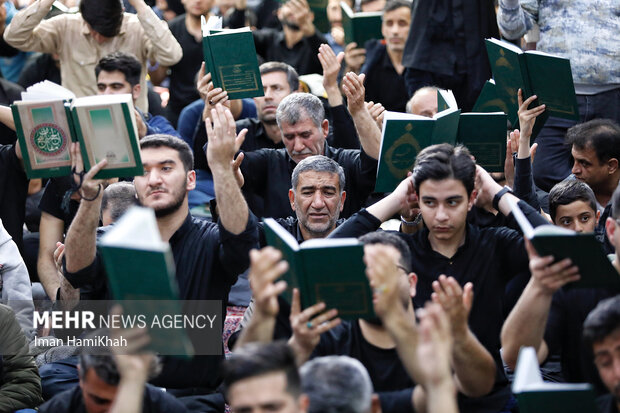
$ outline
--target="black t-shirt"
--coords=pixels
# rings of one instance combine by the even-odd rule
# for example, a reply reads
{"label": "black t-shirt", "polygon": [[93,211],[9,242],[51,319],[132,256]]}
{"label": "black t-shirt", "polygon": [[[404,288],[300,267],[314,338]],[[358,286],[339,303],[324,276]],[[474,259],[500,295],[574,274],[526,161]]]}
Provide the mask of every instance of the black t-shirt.
{"label": "black t-shirt", "polygon": [[320,341],[312,354],[311,358],[332,355],[347,355],[360,361],[366,368],[373,384],[374,392],[379,393],[383,412],[403,412],[412,410],[411,396],[414,383],[407,373],[395,349],[385,349],[377,347],[370,343],[364,338],[358,321],[345,322],[321,335]]}
{"label": "black t-shirt", "polygon": [[64,202],[67,191],[71,189],[72,180],[72,176],[64,176],[49,179],[44,191],[43,195],[39,204],[39,209],[63,221],[64,223],[64,231],[66,232],[76,214],[79,207],[79,201],[69,199],[67,202]]}
{"label": "black t-shirt", "polygon": [[366,63],[362,68],[362,72],[366,74],[365,81],[365,101],[379,102],[389,111],[405,112],[406,104],[409,98],[405,84],[404,78],[404,74],[398,74],[395,69],[388,55],[386,46],[378,41],[374,40],[366,44]]}
{"label": "black t-shirt", "polygon": [[597,402],[599,413],[620,413],[617,406],[618,402],[611,394],[607,394],[597,398],[596,402]]}
{"label": "black t-shirt", "polygon": [[178,16],[169,22],[169,29],[180,45],[183,51],[183,55],[180,61],[171,67],[170,80],[170,99],[167,106],[178,115],[184,107],[199,98],[196,86],[195,78],[203,60],[202,42],[196,40],[187,30],[185,23],[185,13]]}
{"label": "black t-shirt", "polygon": [[5,228],[10,235],[21,250],[23,247],[23,227],[25,216],[25,206],[27,194],[28,182],[26,175],[20,162],[15,153],[15,149],[13,145],[0,145],[0,218]]}
{"label": "black t-shirt", "polygon": [[[78,385],[73,388],[58,394],[39,407],[39,413],[86,413],[83,396],[80,386]],[[159,389],[147,385],[144,392],[142,413],[183,413],[188,411],[185,406],[174,397]]]}
{"label": "black t-shirt", "polygon": [[303,38],[290,49],[286,45],[283,32],[275,29],[262,29],[253,31],[253,33],[257,54],[264,58],[265,62],[272,61],[277,61],[284,62],[294,67],[299,75],[318,73],[322,74],[322,67],[317,56],[319,46],[324,43],[327,44],[325,37],[317,31],[312,36]]}

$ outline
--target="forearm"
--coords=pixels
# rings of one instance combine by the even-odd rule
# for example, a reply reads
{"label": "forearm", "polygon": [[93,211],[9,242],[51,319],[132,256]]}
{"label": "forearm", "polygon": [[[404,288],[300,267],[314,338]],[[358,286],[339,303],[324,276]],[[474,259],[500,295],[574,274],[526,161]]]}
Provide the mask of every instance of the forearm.
{"label": "forearm", "polygon": [[308,348],[302,345],[296,340],[294,334],[288,341],[289,348],[290,347],[295,355],[296,363],[298,367],[302,366],[306,361],[308,361],[313,351],[313,348]]}
{"label": "forearm", "polygon": [[0,106],[0,122],[7,126],[9,128],[15,131],[16,130],[14,120],[12,114],[11,108],[8,106],[1,105],[3,106]]}
{"label": "forearm", "polygon": [[513,190],[515,195],[526,202],[533,208],[540,211],[540,204],[535,190],[532,172],[531,161],[529,155],[524,159],[517,158],[515,161],[515,173]]}
{"label": "forearm", "polygon": [[454,372],[454,377],[460,392],[470,397],[480,397],[490,392],[493,387],[495,381],[496,367],[495,363],[491,355],[477,339],[468,327],[466,332],[460,337],[455,337],[452,355],[452,361]]}
{"label": "forearm", "polygon": [[500,0],[497,17],[498,26],[502,35],[508,39],[517,39],[522,36],[531,28],[532,24],[521,7],[518,0]]}
{"label": "forearm", "polygon": [[326,92],[328,97],[328,102],[330,106],[331,107],[335,107],[343,104],[343,98],[341,93],[338,87],[337,83],[334,85],[326,86],[325,89]]}
{"label": "forearm", "polygon": [[242,329],[239,337],[235,345],[235,348],[240,347],[248,343],[256,342],[263,343],[270,343],[273,339],[273,332],[275,328],[275,323],[276,321],[274,317],[265,317],[255,312],[252,317],[252,318],[246,327]]}
{"label": "forearm", "polygon": [[52,52],[49,50],[42,50],[44,45],[48,45],[43,36],[46,33],[36,33],[35,29],[47,14],[51,8],[53,0],[41,0],[35,2],[26,8],[17,13],[13,18],[11,22],[6,28],[3,37],[8,44],[21,50],[38,50],[48,52]]}
{"label": "forearm", "polygon": [[421,383],[424,376],[420,371],[418,361],[417,350],[418,336],[414,321],[409,319],[403,310],[387,317],[383,320],[385,326],[396,345],[396,349],[399,357],[408,374],[415,383]]}
{"label": "forearm", "polygon": [[146,36],[150,40],[149,49],[149,58],[156,61],[165,66],[172,66],[181,60],[183,53],[182,48],[170,31],[166,22],[160,20],[151,8],[142,1],[136,5],[137,15]]}
{"label": "forearm", "polygon": [[381,140],[381,132],[376,123],[364,105],[364,108],[351,112],[352,117],[359,137],[362,150],[373,159],[379,159]]}
{"label": "forearm", "polygon": [[396,197],[394,191],[393,193],[384,198],[372,205],[367,208],[367,212],[377,219],[383,223],[399,212],[401,208],[401,201]]}
{"label": "forearm", "polygon": [[143,375],[138,373],[133,376],[129,376],[121,377],[116,395],[113,403],[110,409],[110,413],[137,413],[142,412],[142,407],[145,388],[146,377]]}
{"label": "forearm", "polygon": [[213,176],[214,188],[219,208],[220,219],[222,224],[226,230],[236,235],[242,233],[246,228],[248,220],[249,212],[247,204],[235,179],[232,168],[229,164],[228,166],[215,166],[211,169]]}
{"label": "forearm", "polygon": [[427,386],[426,395],[426,413],[458,413],[458,408],[454,383],[451,378],[446,379],[440,383],[435,383]]}
{"label": "forearm", "polygon": [[39,251],[37,266],[37,272],[40,281],[46,293],[53,303],[56,299],[57,290],[60,286],[60,282],[58,278],[58,272],[53,259],[53,251],[40,250]]}
{"label": "forearm", "polygon": [[94,261],[96,253],[96,232],[99,222],[102,194],[100,193],[95,200],[91,201],[81,200],[77,213],[67,233],[65,243],[65,250],[66,270],[71,273],[76,272],[88,266]]}
{"label": "forearm", "polygon": [[511,369],[515,368],[519,351],[522,346],[529,346],[533,347],[538,351],[541,347],[547,322],[552,300],[552,295],[546,294],[535,286],[531,279],[519,299],[504,323],[501,333],[502,357],[504,361]]}

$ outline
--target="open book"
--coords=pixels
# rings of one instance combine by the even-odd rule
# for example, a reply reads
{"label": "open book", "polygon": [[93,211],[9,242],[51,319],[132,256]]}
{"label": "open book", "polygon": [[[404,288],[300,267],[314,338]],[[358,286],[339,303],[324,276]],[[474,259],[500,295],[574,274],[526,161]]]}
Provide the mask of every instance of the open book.
{"label": "open book", "polygon": [[580,233],[552,225],[544,225],[533,228],[517,204],[510,199],[510,205],[513,216],[519,225],[525,237],[530,240],[540,257],[552,255],[557,262],[568,257],[578,267],[581,278],[575,282],[567,284],[564,288],[605,288],[620,291],[620,276],[604,252],[602,246],[593,233]]}
{"label": "open book", "polygon": [[346,2],[340,3],[342,14],[342,24],[345,34],[345,44],[356,42],[358,48],[364,48],[365,43],[372,39],[382,39],[383,37],[381,30],[383,11],[371,12],[362,12],[354,13]]}
{"label": "open book", "polygon": [[[175,274],[175,264],[169,244],[161,240],[153,210],[136,206],[129,209],[99,241],[98,245],[105,267],[113,298],[121,303],[124,315],[147,315],[147,319],[153,319],[154,315],[175,314],[182,314],[181,306]],[[183,329],[158,328],[150,330],[151,338],[151,349],[166,355],[193,355],[193,348]]]}
{"label": "open book", "polygon": [[518,401],[520,413],[536,413],[540,412],[551,413],[581,413],[597,411],[594,394],[591,385],[586,383],[581,384],[567,383],[549,383],[542,380],[536,353],[533,347],[522,347],[519,353],[512,389]]}
{"label": "open book", "polygon": [[96,178],[106,178],[141,175],[143,171],[139,148],[133,101],[131,94],[93,96],[78,98],[71,92],[61,86],[45,80],[30,87],[22,94],[22,100],[14,102],[11,108],[28,178],[37,178],[70,175],[71,163],[69,148],[72,141],[79,142],[85,170],[89,169],[103,159],[107,159],[108,165],[97,174]]}
{"label": "open book", "polygon": [[265,236],[268,244],[281,251],[284,259],[289,263],[289,269],[283,278],[289,285],[284,297],[290,302],[292,289],[297,287],[300,291],[302,309],[320,302],[325,302],[327,310],[333,308],[338,309],[338,316],[344,319],[371,318],[375,316],[372,301],[372,294],[365,272],[365,266],[363,260],[363,246],[356,238],[328,239],[314,239],[298,244],[294,237],[273,219],[268,218],[264,220]]}
{"label": "open book", "polygon": [[203,51],[206,71],[211,73],[214,88],[221,88],[228,92],[228,99],[238,99],[261,96],[264,94],[255,47],[253,35],[249,27],[234,29],[222,29],[221,17],[211,16],[208,21],[201,15],[201,25],[203,37]]}

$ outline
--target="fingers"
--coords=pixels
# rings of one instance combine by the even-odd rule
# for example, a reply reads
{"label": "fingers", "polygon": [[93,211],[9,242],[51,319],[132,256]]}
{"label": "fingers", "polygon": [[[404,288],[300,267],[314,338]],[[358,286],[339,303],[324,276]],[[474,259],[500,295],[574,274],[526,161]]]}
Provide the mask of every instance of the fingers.
{"label": "fingers", "polygon": [[240,152],[237,156],[233,162],[232,167],[233,165],[233,169],[239,169],[243,161],[244,157],[245,156],[243,152]]}
{"label": "fingers", "polygon": [[301,311],[300,294],[298,289],[294,287],[293,291],[291,303],[291,318],[298,315]]}
{"label": "fingers", "polygon": [[530,151],[530,155],[532,164],[534,161],[535,156],[537,151],[538,145],[538,143],[535,143],[531,146]]}

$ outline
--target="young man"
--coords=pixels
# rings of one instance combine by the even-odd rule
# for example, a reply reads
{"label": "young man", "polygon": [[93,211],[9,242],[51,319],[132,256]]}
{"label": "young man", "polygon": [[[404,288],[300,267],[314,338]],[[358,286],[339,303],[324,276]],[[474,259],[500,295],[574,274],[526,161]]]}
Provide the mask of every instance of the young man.
{"label": "young man", "polygon": [[267,344],[249,344],[234,352],[228,360],[223,364],[223,383],[225,394],[232,411],[237,412],[244,412],[267,411],[277,413],[306,413],[308,405],[308,398],[301,393],[301,383],[294,356],[290,348],[283,341]]}
{"label": "young man", "polygon": [[[95,73],[97,80],[97,93],[100,95],[113,94],[131,94],[135,105],[141,93],[142,86],[140,80],[142,66],[136,57],[124,52],[115,52],[100,59],[95,68]],[[136,120],[139,138],[142,139],[147,135],[158,134],[167,134],[179,137],[177,132],[167,119],[161,116],[153,116],[135,107],[136,113]]]}
{"label": "young man", "polygon": [[598,401],[600,413],[620,413],[620,295],[601,301],[585,320],[583,328],[583,335],[588,344],[591,345],[595,364],[602,380],[610,394],[599,397]]}
{"label": "young man", "polygon": [[64,14],[42,21],[50,10],[53,0],[41,0],[18,12],[4,32],[5,40],[14,47],[23,50],[58,54],[60,62],[62,85],[80,96],[94,95],[96,91],[93,69],[100,58],[114,51],[124,51],[139,57],[142,67],[140,78],[141,89],[137,104],[143,111],[148,111],[146,80],[146,70],[147,60],[157,61],[165,65],[172,65],[181,59],[182,49],[169,31],[165,22],[160,21],[149,6],[142,0],[133,0],[129,2],[137,11],[137,15],[124,14],[120,2],[113,0],[85,0],[80,3],[80,14]]}

